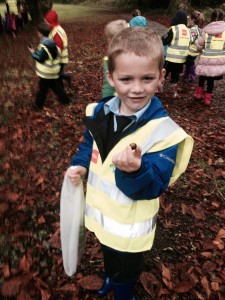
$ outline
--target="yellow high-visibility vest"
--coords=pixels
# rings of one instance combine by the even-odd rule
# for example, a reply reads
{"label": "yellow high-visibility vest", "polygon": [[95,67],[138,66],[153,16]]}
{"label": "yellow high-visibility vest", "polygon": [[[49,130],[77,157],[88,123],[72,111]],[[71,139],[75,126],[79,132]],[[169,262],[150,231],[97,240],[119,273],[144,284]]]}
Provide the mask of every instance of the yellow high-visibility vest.
{"label": "yellow high-visibility vest", "polygon": [[[144,199],[137,201],[132,200],[120,191],[116,186],[114,173],[115,168],[112,162],[113,155],[119,152],[134,141],[142,147],[142,153],[159,152],[159,155],[163,155],[160,151],[179,143],[175,165],[169,184],[173,184],[177,179],[186,169],[190,158],[193,146],[193,139],[181,128],[173,121],[168,117],[163,117],[158,119],[152,120],[142,127],[120,140],[109,153],[105,161],[102,162],[97,145],[94,140],[87,184],[85,221],[85,225],[90,231],[94,232],[101,243],[114,249],[125,252],[140,252],[148,250],[152,247],[155,233],[157,216],[159,208],[159,198],[151,199]],[[86,111],[87,115],[92,114],[95,104],[91,104]]]}
{"label": "yellow high-visibility vest", "polygon": [[[55,79],[59,78],[60,66],[60,60],[58,56],[56,59],[53,59],[47,47],[42,44],[39,44],[38,46],[38,50],[41,50],[39,49],[44,48],[47,53],[48,53],[49,59],[48,59],[42,63],[36,61],[36,73],[39,77],[47,79]],[[58,50],[59,51],[60,51],[59,47]]]}
{"label": "yellow high-visibility vest", "polygon": [[197,49],[198,42],[200,35],[201,37],[201,32],[200,28],[196,25],[195,27],[198,32],[198,36],[193,43],[190,44],[189,51],[188,55],[194,56],[198,56],[199,54],[198,50]]}
{"label": "yellow high-visibility vest", "polygon": [[17,1],[15,0],[7,0],[6,2],[9,6],[9,11],[11,15],[13,13],[17,15],[18,14]]}
{"label": "yellow high-visibility vest", "polygon": [[203,50],[202,49],[201,57],[208,58],[224,58],[225,56],[225,30],[224,32],[216,36],[208,35],[209,34],[205,33],[205,46]]}
{"label": "yellow high-visibility vest", "polygon": [[55,34],[58,33],[60,36],[63,42],[63,49],[61,51],[60,58],[60,62],[64,64],[67,64],[69,62],[68,49],[68,39],[66,33],[63,28],[59,25],[55,27],[51,30],[51,31],[49,35],[49,39],[50,38],[54,39]]}
{"label": "yellow high-visibility vest", "polygon": [[168,46],[166,58],[166,60],[171,62],[178,63],[184,63],[188,54],[189,50],[190,38],[190,33],[188,28],[183,24],[178,24],[180,25],[173,26],[171,27],[173,32],[173,38],[171,42]]}

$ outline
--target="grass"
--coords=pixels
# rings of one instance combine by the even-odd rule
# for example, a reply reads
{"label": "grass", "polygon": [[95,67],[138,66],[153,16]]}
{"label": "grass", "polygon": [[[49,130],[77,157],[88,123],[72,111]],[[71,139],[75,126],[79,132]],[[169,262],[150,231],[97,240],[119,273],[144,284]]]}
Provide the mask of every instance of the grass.
{"label": "grass", "polygon": [[[102,8],[95,6],[96,7],[81,5],[61,4],[54,4],[53,7],[57,12],[59,16],[59,20],[62,21],[71,21],[77,18],[83,18],[83,17],[87,18],[95,16],[101,16],[104,10]],[[0,4],[0,12],[3,18],[6,10],[5,4]]]}

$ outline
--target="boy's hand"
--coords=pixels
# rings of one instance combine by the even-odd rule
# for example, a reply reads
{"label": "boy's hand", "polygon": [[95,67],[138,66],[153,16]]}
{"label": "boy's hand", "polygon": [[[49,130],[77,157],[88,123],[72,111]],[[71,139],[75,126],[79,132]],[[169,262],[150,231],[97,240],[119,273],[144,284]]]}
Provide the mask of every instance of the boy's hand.
{"label": "boy's hand", "polygon": [[[132,145],[127,146],[124,150],[114,155],[112,159],[113,164],[120,170],[122,171],[129,172],[127,173],[138,171],[141,166],[141,147],[138,146],[134,147],[134,144],[130,144]],[[136,149],[131,149],[134,148]]]}
{"label": "boy's hand", "polygon": [[80,166],[77,166],[73,167],[73,166],[68,169],[68,176],[73,184],[76,185],[78,185],[79,184],[81,180],[83,180],[86,175],[87,171],[88,170],[84,167]]}
{"label": "boy's hand", "polygon": [[35,51],[33,47],[29,45],[28,46],[28,51],[29,49],[30,53],[34,53]]}

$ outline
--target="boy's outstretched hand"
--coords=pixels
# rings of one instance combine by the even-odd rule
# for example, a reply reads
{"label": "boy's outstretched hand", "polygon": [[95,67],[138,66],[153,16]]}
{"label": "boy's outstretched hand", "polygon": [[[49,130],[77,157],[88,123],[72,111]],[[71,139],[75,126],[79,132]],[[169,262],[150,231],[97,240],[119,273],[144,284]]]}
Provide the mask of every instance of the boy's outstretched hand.
{"label": "boy's outstretched hand", "polygon": [[[128,146],[124,149],[124,150],[114,155],[112,159],[113,164],[120,170],[122,171],[129,172],[127,173],[138,171],[141,166],[141,147],[137,146],[135,145],[137,144],[132,144]],[[131,149],[134,148],[136,149]]]}
{"label": "boy's outstretched hand", "polygon": [[88,170],[84,167],[80,166],[71,166],[68,170],[68,176],[73,184],[76,185],[78,185],[82,179],[83,180],[85,178],[87,171]]}

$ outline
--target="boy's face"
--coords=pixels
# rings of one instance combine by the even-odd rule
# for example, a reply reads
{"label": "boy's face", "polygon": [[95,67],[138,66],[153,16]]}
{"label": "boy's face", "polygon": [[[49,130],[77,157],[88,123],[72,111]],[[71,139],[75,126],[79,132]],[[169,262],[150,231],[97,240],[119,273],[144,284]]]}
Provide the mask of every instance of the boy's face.
{"label": "boy's face", "polygon": [[117,93],[121,101],[120,113],[124,115],[131,115],[142,109],[149,101],[163,81],[165,73],[165,68],[160,73],[158,60],[154,60],[149,56],[138,56],[133,53],[122,53],[116,57],[115,62],[115,68],[114,73],[110,75],[108,71],[107,76],[109,82],[112,87],[115,87]]}

